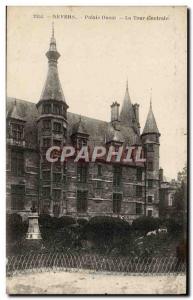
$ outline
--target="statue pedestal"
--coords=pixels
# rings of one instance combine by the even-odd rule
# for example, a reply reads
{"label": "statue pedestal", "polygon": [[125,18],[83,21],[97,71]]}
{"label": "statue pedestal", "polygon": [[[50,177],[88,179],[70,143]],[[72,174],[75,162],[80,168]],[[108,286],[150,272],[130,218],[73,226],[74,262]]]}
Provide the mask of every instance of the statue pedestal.
{"label": "statue pedestal", "polygon": [[34,212],[35,213],[31,213],[28,217],[29,222],[28,231],[26,235],[26,239],[29,240],[40,240],[42,239],[40,231],[38,221],[38,217],[39,219],[38,213]]}

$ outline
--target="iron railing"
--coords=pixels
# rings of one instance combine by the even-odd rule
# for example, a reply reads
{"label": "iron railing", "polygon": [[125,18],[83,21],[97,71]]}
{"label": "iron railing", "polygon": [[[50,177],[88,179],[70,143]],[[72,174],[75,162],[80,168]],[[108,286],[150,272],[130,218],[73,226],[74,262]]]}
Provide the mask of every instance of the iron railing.
{"label": "iron railing", "polygon": [[159,257],[150,257],[146,258],[136,257],[121,257],[105,256],[93,254],[82,254],[84,255],[77,254],[63,253],[59,253],[33,253],[25,255],[9,256],[7,259],[6,269],[7,271],[7,275],[9,275],[26,271],[31,272],[52,271],[74,269],[81,270],[83,269],[99,271],[122,272],[129,274],[140,274],[138,273],[155,275],[160,274],[186,273],[186,262],[177,258],[173,256]]}

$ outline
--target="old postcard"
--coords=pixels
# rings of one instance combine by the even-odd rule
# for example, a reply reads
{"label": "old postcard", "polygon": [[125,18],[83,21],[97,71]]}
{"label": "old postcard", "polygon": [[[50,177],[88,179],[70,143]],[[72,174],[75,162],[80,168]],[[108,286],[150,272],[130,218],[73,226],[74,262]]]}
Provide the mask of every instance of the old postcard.
{"label": "old postcard", "polygon": [[7,294],[98,294],[171,295],[187,293],[187,250],[188,246],[187,229],[187,7],[128,7],[68,7],[8,6],[7,11],[7,100],[7,132],[6,136],[7,150],[7,190],[6,205],[7,259]]}

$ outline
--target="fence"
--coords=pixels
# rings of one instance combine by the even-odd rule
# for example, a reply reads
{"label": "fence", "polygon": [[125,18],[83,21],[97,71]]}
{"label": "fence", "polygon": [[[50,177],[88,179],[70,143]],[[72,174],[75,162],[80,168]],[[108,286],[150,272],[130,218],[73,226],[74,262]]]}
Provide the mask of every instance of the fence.
{"label": "fence", "polygon": [[65,253],[43,253],[41,254],[34,253],[26,255],[11,256],[7,258],[7,275],[10,275],[14,273],[19,273],[25,271],[31,272],[52,271],[59,271],[71,269],[76,269],[80,270],[85,269],[100,271],[120,272],[131,273],[155,274],[159,274],[182,273],[186,272],[186,265],[185,261],[181,261],[175,257],[152,257],[147,258],[133,257],[135,258],[127,257],[110,257],[98,255],[81,255]]}

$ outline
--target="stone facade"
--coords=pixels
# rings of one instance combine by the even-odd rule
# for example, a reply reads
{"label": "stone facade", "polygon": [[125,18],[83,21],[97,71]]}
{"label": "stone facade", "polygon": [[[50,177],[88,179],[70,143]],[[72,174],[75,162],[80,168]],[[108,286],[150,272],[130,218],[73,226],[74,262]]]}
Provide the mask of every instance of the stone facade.
{"label": "stone facade", "polygon": [[[46,213],[57,216],[69,215],[75,217],[82,217],[87,218],[98,215],[120,216],[131,222],[136,218],[143,215],[158,217],[159,213],[160,184],[159,173],[159,133],[153,113],[151,104],[143,133],[140,135],[139,105],[131,102],[127,84],[121,112],[119,114],[119,104],[115,101],[111,106],[111,122],[106,122],[67,112],[68,108],[59,79],[57,65],[60,55],[56,47],[56,41],[53,32],[50,43],[50,47],[46,55],[48,59],[48,72],[46,81],[40,98],[36,105],[30,102],[11,98],[7,98],[7,213],[17,212],[25,217],[30,212],[30,208],[35,205],[40,213]],[[147,162],[138,164],[134,162],[125,165],[100,161],[88,164],[76,163],[72,160],[62,163],[49,163],[45,158],[46,150],[51,146],[57,145],[62,148],[65,144],[72,145],[78,149],[84,145],[91,147],[101,145],[106,147],[112,146],[142,146]]]}

